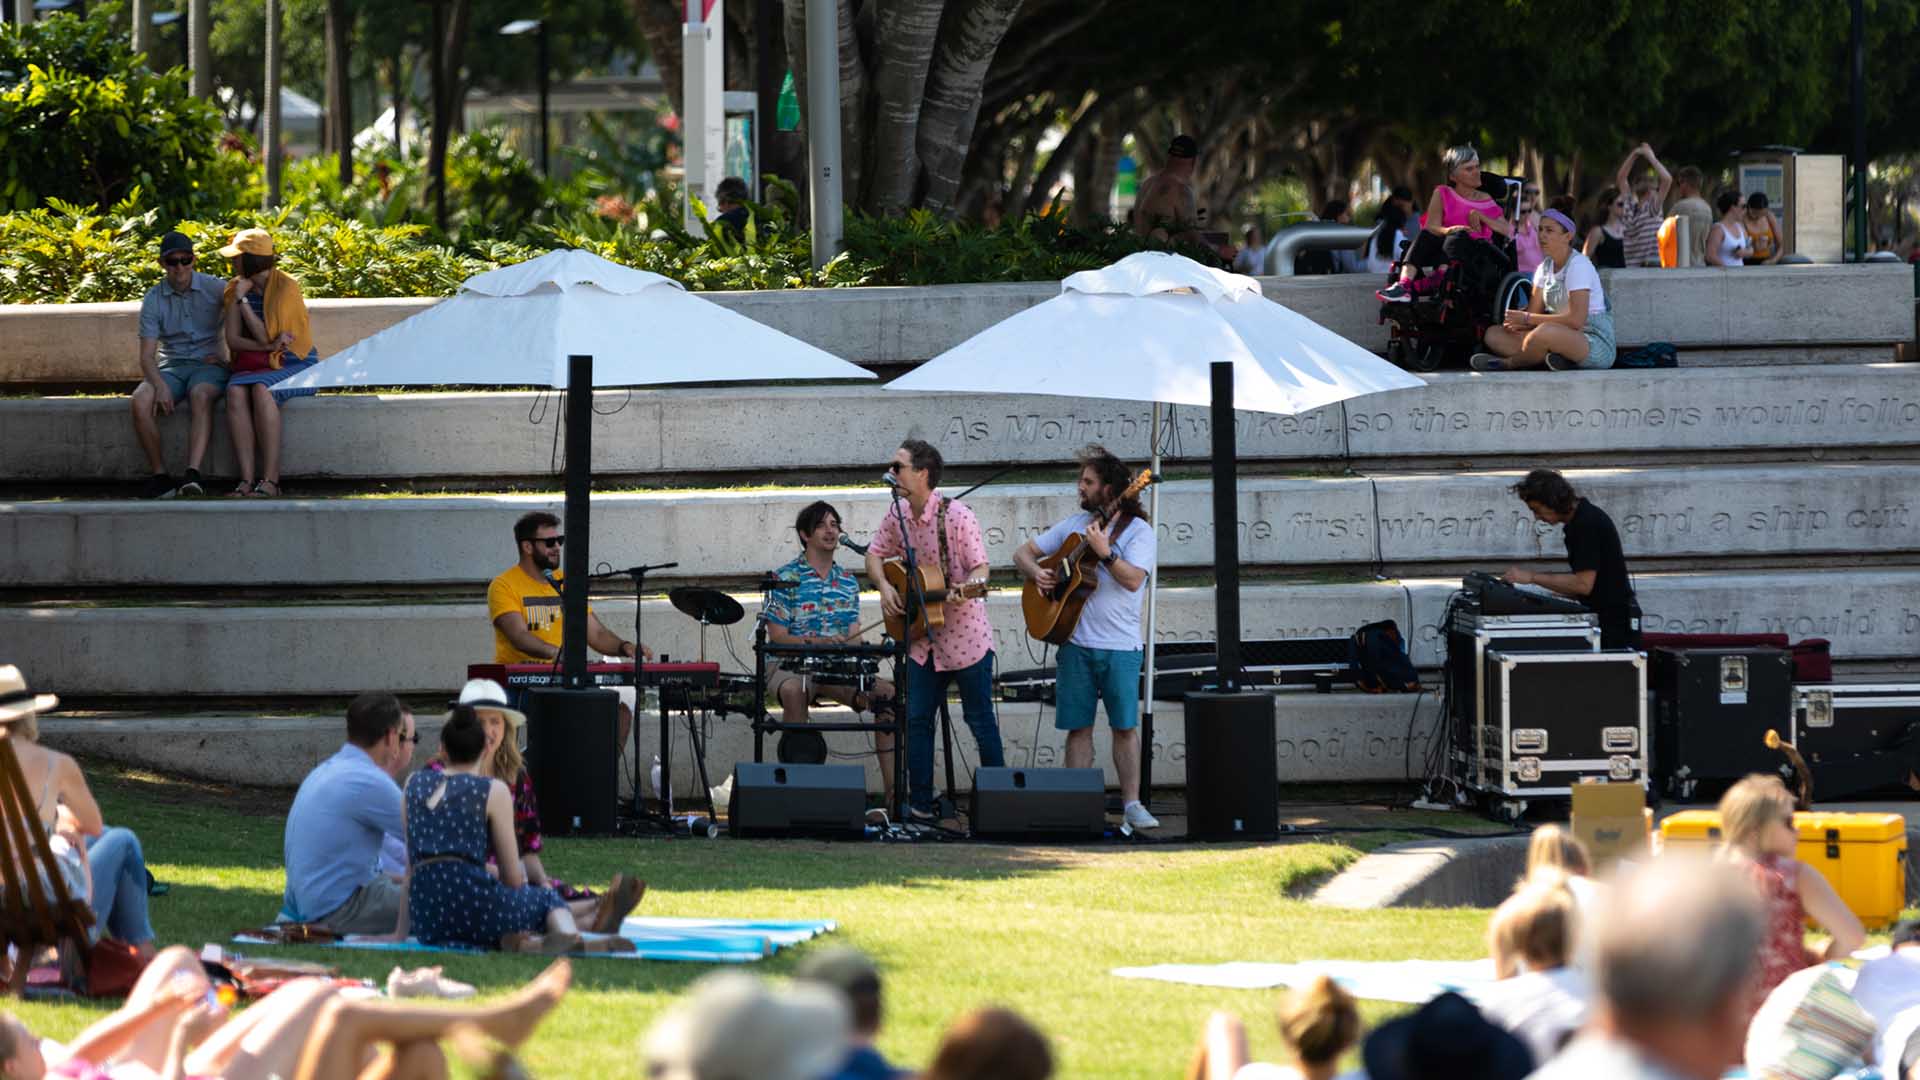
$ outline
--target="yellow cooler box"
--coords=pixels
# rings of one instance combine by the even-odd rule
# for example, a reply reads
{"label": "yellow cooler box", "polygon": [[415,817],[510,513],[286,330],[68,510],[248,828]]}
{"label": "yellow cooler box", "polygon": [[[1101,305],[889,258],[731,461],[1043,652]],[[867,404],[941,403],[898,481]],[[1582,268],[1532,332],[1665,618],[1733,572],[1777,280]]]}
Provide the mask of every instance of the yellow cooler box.
{"label": "yellow cooler box", "polygon": [[[1798,835],[1797,858],[1817,869],[1869,929],[1884,927],[1897,920],[1906,903],[1905,859],[1907,847],[1905,818],[1891,813],[1836,813],[1815,811],[1794,814]],[[1662,821],[1660,828],[1665,849],[1672,850],[1706,847],[1720,843],[1720,819],[1717,811],[1696,810],[1674,813]]]}

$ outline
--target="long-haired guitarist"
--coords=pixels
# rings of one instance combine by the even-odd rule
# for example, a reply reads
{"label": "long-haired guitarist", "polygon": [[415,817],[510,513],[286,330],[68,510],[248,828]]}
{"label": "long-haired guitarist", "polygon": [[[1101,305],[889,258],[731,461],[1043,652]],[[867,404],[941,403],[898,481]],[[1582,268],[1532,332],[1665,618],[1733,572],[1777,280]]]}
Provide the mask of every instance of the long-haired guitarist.
{"label": "long-haired guitarist", "polygon": [[[796,583],[797,588],[773,591],[766,610],[768,638],[778,644],[850,644],[859,641],[859,583],[852,573],[834,562],[842,531],[840,514],[830,503],[820,499],[800,511],[794,525],[802,553],[774,572],[778,578]],[[864,693],[858,686],[821,682],[771,661],[767,667],[767,689],[781,704],[785,724],[806,723],[812,700],[825,699],[851,706],[858,712],[872,711],[877,721],[890,721],[895,690],[891,682],[877,679]],[[875,732],[876,752],[889,806],[893,805],[893,733]]]}
{"label": "long-haired guitarist", "polygon": [[1148,514],[1134,496],[1122,496],[1129,486],[1129,467],[1104,448],[1095,444],[1080,451],[1077,491],[1082,509],[1016,549],[1013,562],[1041,591],[1055,588],[1058,571],[1040,565],[1073,537],[1081,536],[1096,564],[1095,587],[1069,637],[1057,653],[1056,728],[1066,733],[1066,767],[1091,768],[1094,759],[1093,732],[1097,704],[1104,704],[1112,735],[1112,757],[1121,792],[1125,822],[1134,829],[1152,829],[1160,824],[1140,802],[1139,684],[1143,654],[1141,611],[1144,588],[1155,567],[1158,541]]}
{"label": "long-haired guitarist", "polygon": [[[976,739],[981,767],[999,767],[1005,763],[992,695],[994,657],[992,631],[984,598],[945,600],[943,623],[912,642],[907,669],[908,768],[910,813],[925,820],[935,815],[933,788],[933,719],[951,684],[958,684],[966,722]],[[950,584],[985,582],[989,572],[987,548],[977,518],[966,505],[936,492],[944,463],[937,449],[922,440],[908,439],[896,450],[888,471],[904,503],[907,536],[919,566],[937,566]],[[880,591],[886,615],[905,615],[910,598],[888,581],[884,563],[905,553],[901,523],[892,506],[874,532],[866,559],[867,575]]]}

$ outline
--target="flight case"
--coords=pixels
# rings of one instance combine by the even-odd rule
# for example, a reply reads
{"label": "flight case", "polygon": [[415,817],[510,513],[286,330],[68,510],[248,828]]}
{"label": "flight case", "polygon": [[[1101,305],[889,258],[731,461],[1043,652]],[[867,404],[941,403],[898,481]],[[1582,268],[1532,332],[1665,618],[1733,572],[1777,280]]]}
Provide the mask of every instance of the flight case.
{"label": "flight case", "polygon": [[1479,770],[1485,792],[1517,799],[1570,795],[1573,785],[1589,779],[1646,784],[1648,769],[1645,656],[1636,650],[1604,652],[1488,652],[1485,661],[1489,721],[1484,727]]}
{"label": "flight case", "polygon": [[1648,653],[1654,702],[1652,763],[1655,781],[1666,795],[1689,800],[1700,782],[1734,781],[1751,773],[1779,771],[1786,759],[1765,746],[1765,734],[1770,728],[1786,736],[1791,732],[1794,661],[1789,649],[1761,646],[1655,648]]}
{"label": "flight case", "polygon": [[1470,608],[1456,609],[1448,627],[1447,683],[1450,741],[1456,774],[1475,790],[1500,790],[1499,770],[1489,774],[1483,766],[1501,740],[1487,738],[1488,727],[1499,723],[1489,705],[1490,686],[1486,678],[1486,656],[1494,650],[1507,653],[1546,652],[1598,652],[1600,634],[1592,614],[1483,615]]}

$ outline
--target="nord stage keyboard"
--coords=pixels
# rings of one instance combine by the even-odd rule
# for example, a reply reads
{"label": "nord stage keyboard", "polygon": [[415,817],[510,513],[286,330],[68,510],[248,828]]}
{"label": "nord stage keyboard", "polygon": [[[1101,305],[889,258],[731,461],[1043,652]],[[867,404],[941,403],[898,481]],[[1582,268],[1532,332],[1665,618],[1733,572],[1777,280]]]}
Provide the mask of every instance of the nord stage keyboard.
{"label": "nord stage keyboard", "polygon": [[[469,664],[466,677],[491,679],[508,688],[559,686],[562,680],[559,666],[549,662],[503,664],[493,663]],[[719,669],[718,662],[669,662],[639,664],[639,685],[656,686],[668,683],[697,687],[713,687],[718,683]],[[629,686],[634,682],[634,662],[607,662],[588,663],[586,670],[589,684],[598,687]]]}

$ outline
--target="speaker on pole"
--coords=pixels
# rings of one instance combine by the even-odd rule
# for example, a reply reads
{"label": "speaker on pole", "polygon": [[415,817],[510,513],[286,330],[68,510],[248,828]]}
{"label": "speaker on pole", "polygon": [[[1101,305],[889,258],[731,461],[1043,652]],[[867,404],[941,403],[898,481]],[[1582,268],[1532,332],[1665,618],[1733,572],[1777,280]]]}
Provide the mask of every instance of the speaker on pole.
{"label": "speaker on pole", "polygon": [[1278,791],[1275,749],[1275,701],[1270,695],[1256,691],[1194,691],[1185,700],[1189,837],[1196,840],[1273,839],[1278,837]]}
{"label": "speaker on pole", "polygon": [[755,763],[742,761],[735,764],[728,820],[730,834],[736,836],[767,836],[808,835],[864,837],[866,802],[866,774],[862,766],[846,765]]}
{"label": "speaker on pole", "polygon": [[618,789],[618,696],[610,690],[575,690],[556,687],[536,687],[527,696],[528,731],[527,766],[539,805],[542,831],[551,834],[608,834],[615,830]]}
{"label": "speaker on pole", "polygon": [[1004,767],[982,767],[975,773],[971,820],[972,833],[979,837],[1099,839],[1106,831],[1104,772],[1098,768],[1025,769]]}

